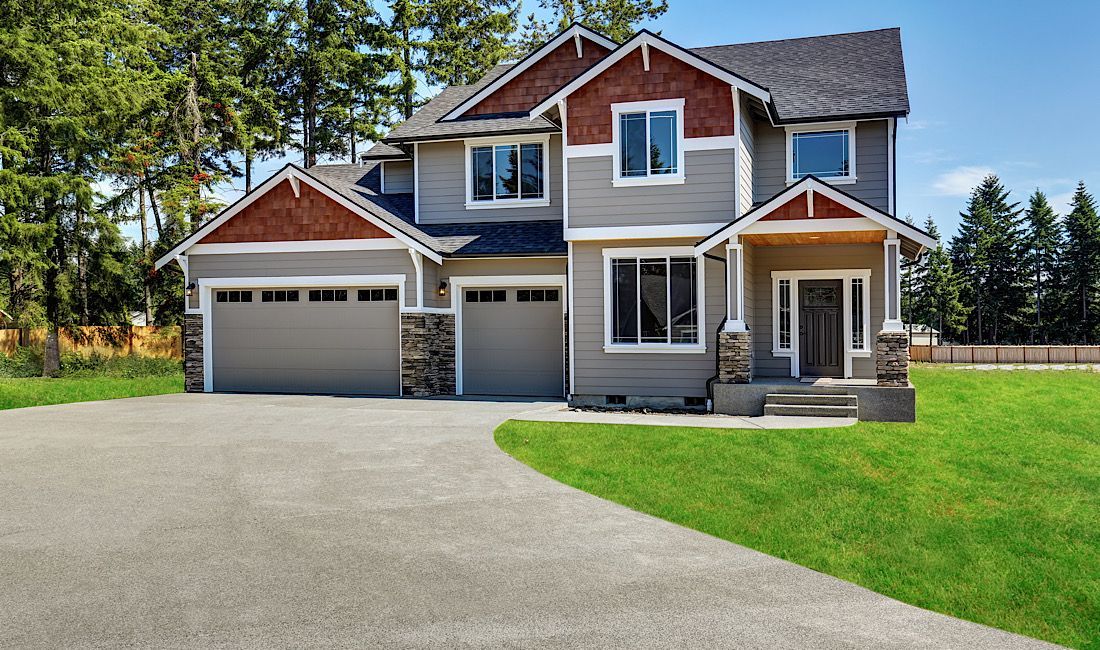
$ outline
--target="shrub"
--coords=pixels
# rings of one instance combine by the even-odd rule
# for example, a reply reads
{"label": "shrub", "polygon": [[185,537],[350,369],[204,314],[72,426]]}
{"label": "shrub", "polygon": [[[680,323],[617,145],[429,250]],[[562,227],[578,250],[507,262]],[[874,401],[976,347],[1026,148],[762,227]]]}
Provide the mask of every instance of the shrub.
{"label": "shrub", "polygon": [[[182,372],[182,364],[179,360],[140,356],[103,355],[96,353],[86,356],[72,352],[62,353],[60,377],[88,377],[101,376],[127,378],[174,375]],[[11,357],[0,354],[0,377],[37,377],[42,375],[42,351],[36,348],[20,347]]]}
{"label": "shrub", "polygon": [[16,378],[35,377],[42,375],[42,351],[36,348],[28,347],[18,347],[11,356],[0,353],[0,377]]}

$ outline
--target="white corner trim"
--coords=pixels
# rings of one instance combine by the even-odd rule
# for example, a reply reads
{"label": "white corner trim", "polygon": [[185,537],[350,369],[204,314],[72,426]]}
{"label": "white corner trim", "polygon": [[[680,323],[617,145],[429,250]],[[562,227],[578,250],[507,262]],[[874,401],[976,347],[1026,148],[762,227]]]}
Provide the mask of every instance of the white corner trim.
{"label": "white corner trim", "polygon": [[420,224],[420,199],[421,193],[419,167],[419,142],[413,142],[413,176],[414,194],[413,198],[414,202],[414,223]]}
{"label": "white corner trim", "polygon": [[888,168],[887,172],[888,194],[888,202],[889,212],[892,216],[896,216],[896,201],[895,196],[896,174],[895,169],[896,147],[896,124],[897,118],[891,118],[887,121],[888,129]]}
{"label": "white corner trim", "polygon": [[567,153],[569,136],[568,131],[568,108],[566,99],[562,99],[558,104],[561,126],[562,171],[562,213],[563,227],[568,229],[569,221],[569,158]]}
{"label": "white corner trim", "polygon": [[254,242],[195,244],[188,249],[188,254],[200,255],[270,253],[381,250],[410,250],[406,244],[394,238],[315,240],[264,242]]}
{"label": "white corner trim", "polygon": [[580,42],[581,37],[586,38],[610,50],[615,50],[617,44],[603,36],[581,25],[575,25],[563,31],[553,38],[542,45],[530,55],[515,65],[499,77],[443,116],[440,121],[449,121],[457,118],[528,69],[547,55],[569,40],[574,39],[576,43],[578,58],[583,57]]}
{"label": "white corner trim", "polygon": [[705,236],[726,225],[725,223],[703,223],[699,224],[686,224],[639,226],[579,227],[564,228],[564,240],[569,241],[590,241],[595,240],[618,239],[672,238],[681,237],[698,237]]}
{"label": "white corner trim", "polygon": [[385,185],[385,169],[386,161],[384,160],[379,163],[380,177],[380,194],[386,194]]}
{"label": "white corner trim", "polygon": [[[573,242],[567,242],[567,258],[566,313],[569,321],[567,331],[567,349],[568,359],[575,359],[575,323],[572,322],[575,314],[573,303],[574,280],[573,273]],[[568,387],[566,394],[568,400],[576,390],[576,383],[575,363],[568,363],[569,370]]]}
{"label": "white corner trim", "polygon": [[[416,300],[415,307],[421,310],[424,306],[424,280],[423,257],[419,252],[409,249],[408,252],[414,267],[416,282]],[[405,304],[403,300],[401,304],[403,308]]]}

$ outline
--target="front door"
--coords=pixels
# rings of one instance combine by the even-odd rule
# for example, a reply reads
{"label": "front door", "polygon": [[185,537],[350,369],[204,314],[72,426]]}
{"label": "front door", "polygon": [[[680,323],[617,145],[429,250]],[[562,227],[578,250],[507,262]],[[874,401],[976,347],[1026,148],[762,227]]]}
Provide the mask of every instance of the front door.
{"label": "front door", "polygon": [[814,280],[799,282],[800,303],[799,322],[799,363],[801,377],[839,377],[843,376],[842,363],[842,280]]}

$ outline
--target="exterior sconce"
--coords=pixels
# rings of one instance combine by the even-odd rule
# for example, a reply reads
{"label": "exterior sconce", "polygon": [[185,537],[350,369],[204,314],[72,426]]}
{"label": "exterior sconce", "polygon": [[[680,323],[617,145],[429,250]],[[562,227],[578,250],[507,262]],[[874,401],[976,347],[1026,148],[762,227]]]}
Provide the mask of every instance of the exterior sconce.
{"label": "exterior sconce", "polygon": [[196,284],[192,282],[186,286],[186,297],[190,297],[194,295],[194,291],[196,288]]}
{"label": "exterior sconce", "polygon": [[447,281],[441,280],[438,286],[437,292],[438,296],[443,297],[447,296]]}

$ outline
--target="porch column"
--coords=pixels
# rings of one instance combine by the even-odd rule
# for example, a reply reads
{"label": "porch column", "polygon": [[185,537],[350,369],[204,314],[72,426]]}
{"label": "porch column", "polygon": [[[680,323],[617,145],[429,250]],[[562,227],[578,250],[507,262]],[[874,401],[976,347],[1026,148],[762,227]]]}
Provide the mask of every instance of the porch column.
{"label": "porch column", "polygon": [[751,334],[748,330],[745,320],[743,245],[731,239],[726,248],[727,292],[726,291],[727,319],[718,337],[718,383],[749,383],[751,379]]}
{"label": "porch column", "polygon": [[[904,331],[901,315],[901,265],[900,240],[895,237],[888,237],[884,242],[884,270],[885,312],[882,331],[887,332],[899,332]],[[891,236],[897,234],[891,232]]]}
{"label": "porch column", "polygon": [[731,240],[726,247],[727,293],[726,297],[727,311],[727,319],[723,329],[728,332],[748,332],[745,320],[743,246]]}

